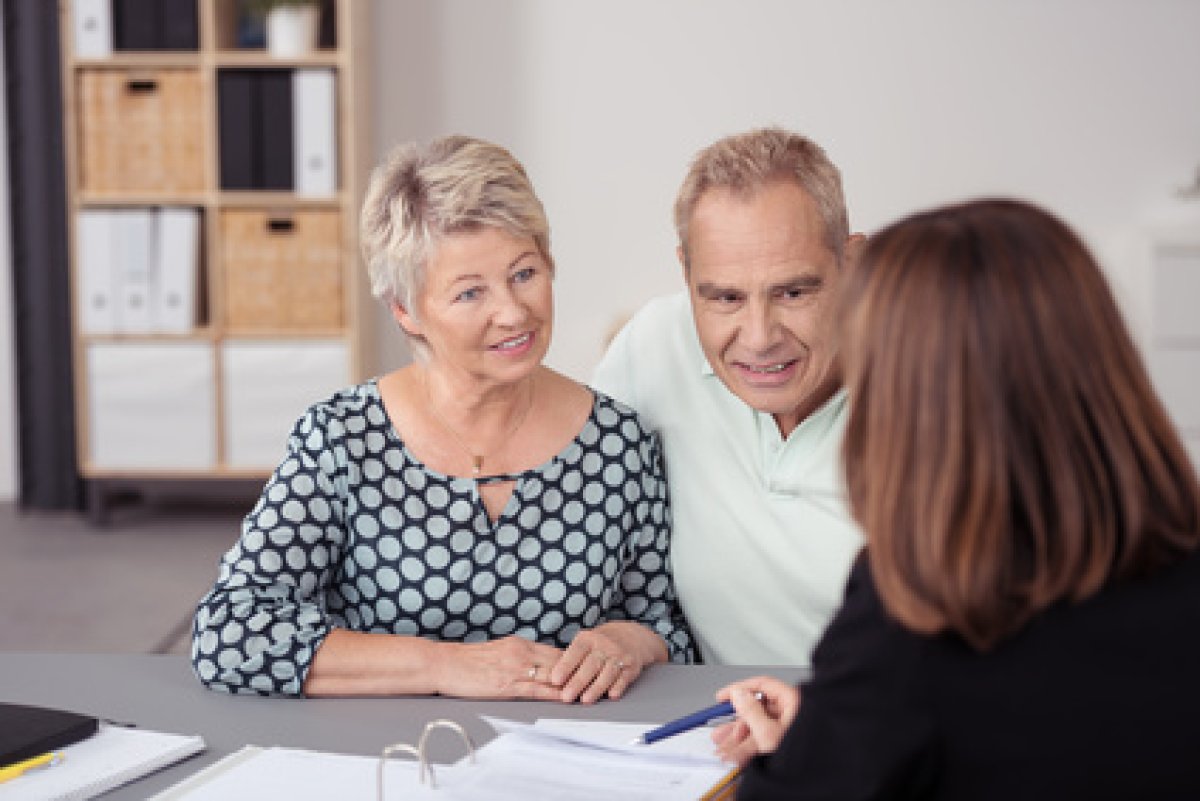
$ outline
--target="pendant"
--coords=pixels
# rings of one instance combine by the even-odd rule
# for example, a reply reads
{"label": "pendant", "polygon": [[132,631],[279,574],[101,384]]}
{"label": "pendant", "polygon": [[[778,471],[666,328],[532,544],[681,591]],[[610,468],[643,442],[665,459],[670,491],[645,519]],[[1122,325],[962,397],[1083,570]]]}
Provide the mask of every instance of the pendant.
{"label": "pendant", "polygon": [[482,471],[483,456],[473,456],[473,474],[476,476],[481,476]]}

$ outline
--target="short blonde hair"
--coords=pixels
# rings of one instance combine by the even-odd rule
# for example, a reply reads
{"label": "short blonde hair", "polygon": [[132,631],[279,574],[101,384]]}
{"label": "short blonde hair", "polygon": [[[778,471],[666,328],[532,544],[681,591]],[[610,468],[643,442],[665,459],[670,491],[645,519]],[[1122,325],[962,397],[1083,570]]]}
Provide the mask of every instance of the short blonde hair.
{"label": "short blonde hair", "polygon": [[551,264],[549,224],[544,209],[522,165],[505,148],[470,136],[452,135],[436,139],[424,146],[409,142],[395,147],[372,173],[362,208],[360,226],[361,249],[370,277],[372,294],[386,302],[401,304],[411,315],[415,297],[423,284],[426,266],[441,236],[494,226],[517,236],[531,236],[542,256]]}
{"label": "short blonde hair", "polygon": [[725,189],[748,199],[766,185],[780,181],[793,181],[814,200],[824,224],[825,244],[841,263],[846,242],[849,236],[849,226],[840,173],[819,146],[806,137],[778,128],[764,128],[726,137],[701,150],[694,159],[678,193],[674,208],[675,225],[680,246],[687,265],[689,225],[697,204],[704,193],[712,189]]}

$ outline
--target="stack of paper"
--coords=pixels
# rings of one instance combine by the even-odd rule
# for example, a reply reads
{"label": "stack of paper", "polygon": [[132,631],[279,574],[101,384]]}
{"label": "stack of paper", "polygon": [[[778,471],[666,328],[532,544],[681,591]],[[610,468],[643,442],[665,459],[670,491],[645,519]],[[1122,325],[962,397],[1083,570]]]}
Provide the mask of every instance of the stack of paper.
{"label": "stack of paper", "polygon": [[[510,801],[544,798],[562,801],[609,801],[615,797],[631,801],[669,801],[699,798],[725,775],[728,769],[713,754],[707,731],[699,730],[648,746],[631,746],[630,741],[655,725],[543,719],[532,725],[487,718],[501,735],[477,751],[473,760],[467,756],[452,765],[433,766],[436,789],[420,782],[417,762],[394,757],[385,763],[384,782],[385,798],[440,799],[447,801]],[[213,801],[237,798],[285,798],[290,800],[375,797],[379,759],[281,748],[262,749],[249,746],[156,797],[154,801]]]}

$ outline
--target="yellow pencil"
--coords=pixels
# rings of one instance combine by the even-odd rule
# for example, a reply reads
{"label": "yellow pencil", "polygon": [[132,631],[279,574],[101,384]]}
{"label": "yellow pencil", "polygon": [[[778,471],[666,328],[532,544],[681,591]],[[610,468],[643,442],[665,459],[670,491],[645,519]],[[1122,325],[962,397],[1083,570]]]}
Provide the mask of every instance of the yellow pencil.
{"label": "yellow pencil", "polygon": [[740,775],[740,768],[734,767],[715,785],[701,797],[700,801],[726,801],[733,798],[736,791],[738,779]]}
{"label": "yellow pencil", "polygon": [[0,783],[20,776],[28,771],[57,764],[63,760],[63,755],[58,752],[50,752],[0,768]]}

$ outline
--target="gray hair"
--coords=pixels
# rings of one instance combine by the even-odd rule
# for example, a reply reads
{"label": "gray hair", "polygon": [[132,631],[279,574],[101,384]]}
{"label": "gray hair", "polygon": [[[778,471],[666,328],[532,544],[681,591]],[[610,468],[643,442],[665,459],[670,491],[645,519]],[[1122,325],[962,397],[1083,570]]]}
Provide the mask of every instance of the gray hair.
{"label": "gray hair", "polygon": [[531,236],[542,256],[551,264],[548,219],[522,165],[504,148],[482,140],[460,135],[440,137],[423,147],[413,142],[396,146],[372,173],[362,208],[360,230],[361,249],[370,277],[372,294],[388,303],[398,303],[413,315],[413,301],[423,285],[426,267],[441,237],[496,226],[516,236]]}
{"label": "gray hair", "polygon": [[679,243],[687,264],[689,225],[696,206],[703,194],[711,189],[722,188],[744,197],[752,197],[758,190],[775,181],[793,181],[813,199],[824,223],[825,244],[840,262],[850,232],[840,173],[817,144],[805,137],[779,128],[764,128],[722,138],[699,152],[693,161],[678,193],[674,208],[675,225]]}

